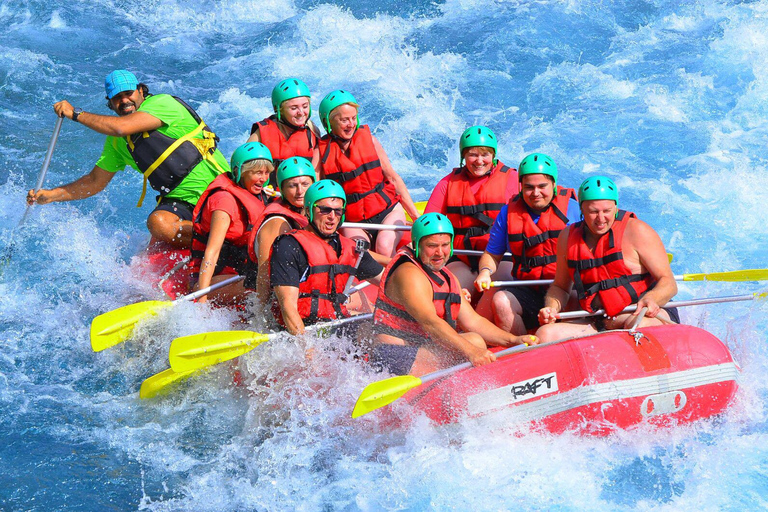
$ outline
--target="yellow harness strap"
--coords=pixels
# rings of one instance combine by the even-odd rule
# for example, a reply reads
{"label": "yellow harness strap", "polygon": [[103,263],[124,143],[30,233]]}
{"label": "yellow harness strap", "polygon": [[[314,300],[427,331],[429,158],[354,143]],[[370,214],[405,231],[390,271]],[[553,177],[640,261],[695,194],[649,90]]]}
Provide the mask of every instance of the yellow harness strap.
{"label": "yellow harness strap", "polygon": [[[214,134],[211,132],[206,132],[203,139],[192,139],[205,128],[206,124],[202,122],[192,131],[178,139],[165,150],[149,167],[143,174],[144,178],[141,196],[136,207],[141,207],[146,194],[148,177],[165,161],[167,157],[183,143],[189,141],[196,146],[206,160],[211,150],[215,145]],[[132,140],[128,136],[128,143],[133,151],[133,145]],[[148,132],[144,132],[143,137],[149,137]]]}

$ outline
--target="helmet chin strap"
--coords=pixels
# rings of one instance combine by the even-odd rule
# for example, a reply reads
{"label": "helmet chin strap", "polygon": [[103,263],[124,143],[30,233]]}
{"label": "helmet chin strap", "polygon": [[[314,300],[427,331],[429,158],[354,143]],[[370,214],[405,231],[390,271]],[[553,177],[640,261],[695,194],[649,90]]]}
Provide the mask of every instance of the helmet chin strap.
{"label": "helmet chin strap", "polygon": [[354,136],[357,130],[356,126],[355,130],[352,135],[353,136],[348,139],[344,138],[337,135],[331,131],[330,134],[331,139],[339,141],[346,143],[346,142],[350,142]]}

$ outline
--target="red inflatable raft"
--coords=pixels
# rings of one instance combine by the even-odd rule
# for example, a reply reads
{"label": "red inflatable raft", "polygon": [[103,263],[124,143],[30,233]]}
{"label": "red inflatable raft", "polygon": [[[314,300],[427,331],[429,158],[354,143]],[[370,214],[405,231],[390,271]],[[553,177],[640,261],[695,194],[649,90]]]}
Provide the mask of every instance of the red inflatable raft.
{"label": "red inflatable raft", "polygon": [[141,262],[143,271],[149,275],[152,282],[172,300],[189,293],[188,288],[191,277],[190,257],[191,249],[147,249],[146,260]]}
{"label": "red inflatable raft", "polygon": [[500,358],[493,364],[463,370],[413,389],[404,397],[412,406],[423,411],[434,421],[441,424],[450,423],[467,416],[499,415],[505,424],[527,426],[555,433],[570,431],[593,435],[605,435],[617,429],[625,429],[644,423],[662,426],[688,423],[722,413],[731,402],[737,389],[738,367],[725,345],[713,335],[699,328],[683,325],[668,325],[640,329],[634,334],[627,331],[609,331],[595,335],[529,348]]}

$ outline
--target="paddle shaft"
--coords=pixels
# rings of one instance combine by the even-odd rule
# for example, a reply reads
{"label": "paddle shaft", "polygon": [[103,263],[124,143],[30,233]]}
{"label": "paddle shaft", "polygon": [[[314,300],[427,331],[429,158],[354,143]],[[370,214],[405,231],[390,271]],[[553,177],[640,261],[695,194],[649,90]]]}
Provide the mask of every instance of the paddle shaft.
{"label": "paddle shaft", "polygon": [[[747,295],[731,296],[689,300],[685,301],[673,301],[668,303],[663,307],[679,307],[701,305],[730,302],[747,301],[753,300],[765,294],[749,294]],[[605,311],[601,309],[592,313],[585,311],[562,312],[557,317],[562,320],[604,315]],[[637,308],[636,304],[625,308],[621,313],[634,312]]]}
{"label": "paddle shaft", "polygon": [[[766,273],[766,277],[768,277],[768,270],[760,269],[755,270],[743,270],[707,273],[674,275],[675,281],[726,281],[731,282],[742,281],[761,280],[762,273]],[[491,287],[530,286],[553,284],[553,279],[548,280],[526,280],[504,281],[491,281]]]}
{"label": "paddle shaft", "polygon": [[246,278],[243,276],[236,275],[229,278],[211,285],[207,287],[174,300],[173,303],[185,301],[193,301],[211,292],[223,287],[240,281]]}
{"label": "paddle shaft", "polygon": [[[34,191],[36,194],[42,187],[46,176],[58,138],[64,118],[63,117],[59,117],[56,122],[55,126],[41,169]],[[28,205],[19,223],[20,227],[24,222],[32,205]]]}

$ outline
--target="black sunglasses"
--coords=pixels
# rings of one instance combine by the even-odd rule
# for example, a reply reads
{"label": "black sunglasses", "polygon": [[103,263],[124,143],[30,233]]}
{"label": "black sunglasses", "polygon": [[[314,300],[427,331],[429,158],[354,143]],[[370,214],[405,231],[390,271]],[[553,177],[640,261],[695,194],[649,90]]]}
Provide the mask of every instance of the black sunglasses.
{"label": "black sunglasses", "polygon": [[315,207],[321,215],[328,215],[332,212],[336,214],[336,216],[340,217],[344,215],[346,210],[345,208],[334,208],[325,206],[321,206],[315,205]]}

